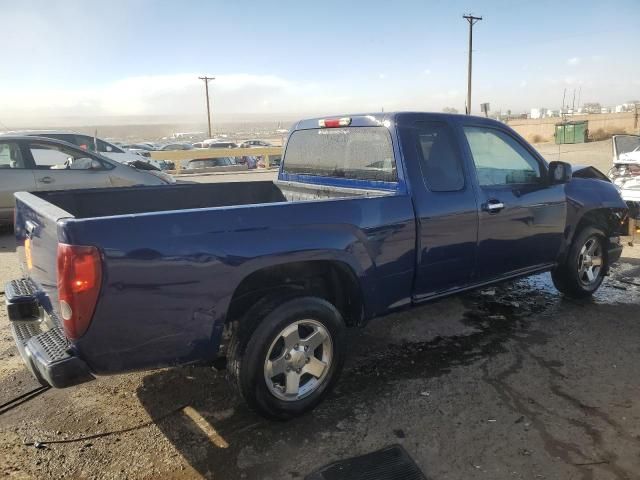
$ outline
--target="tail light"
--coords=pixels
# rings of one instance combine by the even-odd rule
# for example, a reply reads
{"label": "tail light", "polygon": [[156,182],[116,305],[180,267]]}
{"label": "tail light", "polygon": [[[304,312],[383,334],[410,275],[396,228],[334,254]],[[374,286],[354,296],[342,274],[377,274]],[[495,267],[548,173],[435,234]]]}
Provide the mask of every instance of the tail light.
{"label": "tail light", "polygon": [[57,255],[57,282],[60,310],[63,322],[64,332],[69,339],[76,339],[80,337],[87,331],[93,315],[101,286],[102,270],[100,255],[97,247],[87,246],[79,246],[64,244],[58,244]]}

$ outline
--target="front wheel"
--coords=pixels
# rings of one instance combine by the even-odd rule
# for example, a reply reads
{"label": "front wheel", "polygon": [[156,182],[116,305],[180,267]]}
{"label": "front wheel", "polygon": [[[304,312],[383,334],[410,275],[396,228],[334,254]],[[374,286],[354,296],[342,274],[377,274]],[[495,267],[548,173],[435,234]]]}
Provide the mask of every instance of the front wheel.
{"label": "front wheel", "polygon": [[312,409],[320,402],[337,380],[344,361],[344,339],[345,327],[341,315],[333,305],[323,299],[315,297],[301,297],[288,300],[272,309],[263,309],[264,317],[254,319],[258,325],[248,338],[236,338],[230,363],[232,378],[248,405],[266,416],[278,419],[289,419]]}
{"label": "front wheel", "polygon": [[592,295],[600,286],[608,270],[608,263],[606,247],[606,237],[603,231],[594,227],[587,227],[578,233],[568,252],[565,262],[557,267],[552,273],[552,280],[557,289],[566,295],[578,298],[582,298]]}

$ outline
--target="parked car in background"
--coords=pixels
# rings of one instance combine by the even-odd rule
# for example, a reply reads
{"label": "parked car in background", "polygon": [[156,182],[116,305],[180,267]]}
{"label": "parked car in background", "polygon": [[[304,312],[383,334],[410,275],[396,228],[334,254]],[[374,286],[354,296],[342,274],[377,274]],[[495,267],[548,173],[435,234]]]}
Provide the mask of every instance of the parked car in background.
{"label": "parked car in background", "polygon": [[153,151],[158,150],[158,146],[156,144],[149,142],[137,142],[139,143],[129,144],[129,148],[133,148],[140,149],[148,151]]}
{"label": "parked car in background", "polygon": [[155,149],[146,144],[122,144],[122,148],[129,152],[137,154],[144,157],[150,158],[151,154],[150,153],[151,151],[155,151]]}
{"label": "parked car in background", "polygon": [[162,151],[171,151],[186,150],[190,150],[194,148],[192,144],[186,143],[169,143],[171,144],[166,144],[158,147],[157,150]]}
{"label": "parked car in background", "polygon": [[192,144],[193,148],[238,148],[238,144],[234,142],[221,139],[213,138],[215,139],[208,139],[198,142]]}
{"label": "parked car in background", "polygon": [[13,223],[14,193],[18,191],[38,191],[143,185],[163,185],[176,182],[172,177],[164,178],[162,172],[155,172],[118,162],[79,146],[46,137],[1,135],[0,140],[0,223]]}
{"label": "parked car in background", "polygon": [[262,140],[248,140],[241,142],[239,146],[242,148],[263,147],[269,147],[273,146],[272,144],[266,141]]}
{"label": "parked car in background", "polygon": [[239,165],[234,157],[221,157],[217,158],[201,159],[196,159],[190,160],[187,164],[187,169],[197,169],[219,167],[242,167],[242,165]]}
{"label": "parked car in background", "polygon": [[222,141],[218,142],[214,142],[207,144],[207,148],[238,148],[238,144],[234,142],[226,141]]}
{"label": "parked car in background", "polygon": [[[117,162],[129,165],[139,164],[140,155],[128,150],[124,146],[120,147],[99,138],[73,132],[55,131],[46,131],[30,131],[20,132],[20,135],[45,137],[63,141],[77,146],[84,150],[98,153]],[[159,177],[168,183],[175,183],[175,179],[170,175],[161,171],[166,169],[173,170],[173,163],[162,163],[166,161],[159,161],[151,159],[148,151],[140,150],[147,154],[142,156],[146,162],[154,166],[156,168],[146,169],[150,173]],[[148,144],[140,144],[148,147]]]}
{"label": "parked car in background", "polygon": [[73,132],[53,130],[32,130],[30,131],[22,131],[8,132],[7,135],[13,135],[36,136],[50,138],[63,141],[77,146],[85,150],[99,153],[112,159],[121,162],[128,160],[136,160],[132,153],[127,151],[126,145],[119,146],[96,137],[84,134]]}

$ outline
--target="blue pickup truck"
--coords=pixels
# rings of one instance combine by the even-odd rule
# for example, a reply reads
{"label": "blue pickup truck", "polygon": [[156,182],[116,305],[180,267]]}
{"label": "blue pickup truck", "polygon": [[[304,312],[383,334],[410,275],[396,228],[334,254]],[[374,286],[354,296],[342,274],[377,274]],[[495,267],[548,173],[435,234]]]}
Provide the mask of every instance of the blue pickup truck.
{"label": "blue pickup truck", "polygon": [[547,162],[510,127],[489,119],[458,115],[401,112],[303,120],[296,124],[288,138],[277,181],[94,189],[16,194],[15,233],[24,276],[7,284],[5,294],[12,331],[25,363],[39,381],[57,387],[67,387],[107,374],[227,359],[228,376],[250,406],[269,417],[289,418],[313,408],[336,382],[347,351],[345,328],[362,325],[375,317],[455,293],[527,275],[549,271],[558,290],[568,296],[587,297],[599,287],[610,265],[622,255],[618,230],[628,211],[613,183],[594,168],[573,169],[564,162]]}

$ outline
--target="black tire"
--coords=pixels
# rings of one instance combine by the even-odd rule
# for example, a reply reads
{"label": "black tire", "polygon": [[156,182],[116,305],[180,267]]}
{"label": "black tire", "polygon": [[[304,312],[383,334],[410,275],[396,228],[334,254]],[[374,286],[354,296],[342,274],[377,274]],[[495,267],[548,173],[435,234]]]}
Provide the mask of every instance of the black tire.
{"label": "black tire", "polygon": [[[337,380],[344,363],[345,353],[345,325],[340,313],[332,304],[321,298],[308,296],[294,298],[266,299],[258,304],[248,312],[237,331],[231,341],[228,356],[228,376],[250,408],[269,418],[285,420],[298,416],[314,408],[331,389]],[[330,337],[331,356],[321,377],[310,392],[299,398],[293,397],[283,400],[274,394],[275,384],[269,388],[265,373],[267,357],[277,345],[277,342],[282,342],[280,361],[284,358],[284,337],[279,336],[285,329],[301,321],[312,321],[323,328],[323,333]],[[305,366],[301,363],[302,367],[297,369],[307,381],[311,381],[314,377],[304,373]],[[308,356],[324,354],[324,344],[312,353],[301,353]],[[305,339],[301,337],[301,352]],[[305,323],[299,326],[304,331]]]}
{"label": "black tire", "polygon": [[[608,271],[607,244],[607,239],[605,233],[601,230],[595,227],[589,226],[577,233],[570,247],[566,257],[564,263],[558,266],[552,273],[552,279],[555,287],[562,293],[568,296],[576,298],[584,298],[592,295],[600,286]],[[580,268],[583,257],[582,252],[583,248],[591,241],[599,242],[600,256],[602,263],[593,281],[587,281],[584,276],[580,274]]]}

